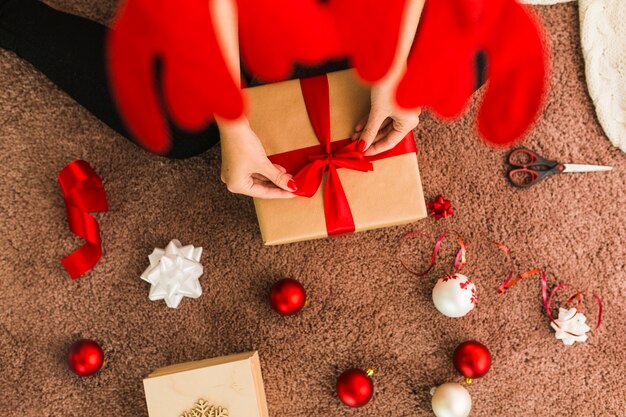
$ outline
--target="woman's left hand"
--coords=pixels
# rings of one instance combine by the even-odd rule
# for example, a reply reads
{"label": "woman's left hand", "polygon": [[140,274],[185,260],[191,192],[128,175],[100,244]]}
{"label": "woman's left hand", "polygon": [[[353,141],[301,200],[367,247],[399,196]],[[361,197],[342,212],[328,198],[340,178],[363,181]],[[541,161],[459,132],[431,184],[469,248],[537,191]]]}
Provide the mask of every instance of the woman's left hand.
{"label": "woman's left hand", "polygon": [[364,149],[367,156],[379,154],[393,148],[412,130],[418,125],[419,121],[420,110],[408,110],[399,108],[395,100],[395,83],[381,83],[373,87],[371,91],[371,112],[357,124],[352,139],[362,141],[363,144],[359,143],[359,149]]}

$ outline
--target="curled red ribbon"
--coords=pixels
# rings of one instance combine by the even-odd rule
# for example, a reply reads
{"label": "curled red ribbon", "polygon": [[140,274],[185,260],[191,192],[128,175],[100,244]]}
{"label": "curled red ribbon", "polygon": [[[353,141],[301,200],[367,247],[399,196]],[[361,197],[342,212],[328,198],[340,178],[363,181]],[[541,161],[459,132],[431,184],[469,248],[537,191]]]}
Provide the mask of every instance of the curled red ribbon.
{"label": "curled red ribbon", "polygon": [[[405,269],[415,275],[420,277],[425,275],[435,266],[437,257],[443,240],[450,234],[455,234],[458,240],[460,248],[455,257],[454,265],[455,271],[461,271],[466,265],[466,253],[468,248],[481,241],[472,242],[465,244],[461,235],[456,230],[445,230],[437,239],[434,247],[429,266],[423,271],[416,271],[407,266],[404,259],[400,258],[401,263]],[[498,242],[489,240],[483,241],[494,245],[506,254],[509,264],[509,272],[505,281],[511,280],[513,273],[513,263],[510,251],[507,247]],[[407,234],[402,238],[401,243],[408,238],[417,235],[426,236],[426,234],[421,232],[412,232]]]}
{"label": "curled red ribbon", "polygon": [[102,256],[101,242],[99,225],[95,218],[87,213],[94,212],[103,212],[108,211],[108,205],[101,179],[86,161],[78,160],[70,163],[58,174],[58,181],[62,190],[65,202],[69,228],[74,234],[86,240],[85,244],[61,260],[72,279],[76,279],[87,272],[95,266]]}
{"label": "curled red ribbon", "polygon": [[[554,318],[551,312],[551,306],[554,296],[561,289],[572,285],[564,283],[559,284],[548,293],[547,275],[546,272],[538,268],[525,272],[513,278],[513,274],[514,266],[510,251],[507,247],[496,241],[487,240],[486,242],[491,243],[506,254],[509,262],[509,273],[497,290],[498,293],[503,293],[523,279],[539,274],[541,278],[541,288],[542,300],[545,312],[550,321],[560,329],[562,328]],[[463,269],[466,264],[466,252],[468,248],[477,242],[465,244],[460,234],[453,230],[447,230],[439,236],[435,243],[429,266],[423,271],[416,271],[407,266],[403,258],[400,258],[400,262],[407,271],[419,277],[426,275],[432,269],[436,263],[436,259],[442,243],[446,236],[451,233],[455,234],[458,239],[460,248],[455,258],[454,265],[455,271],[459,271]],[[567,304],[576,301],[576,311],[577,313],[582,309],[584,298],[582,291],[576,290],[576,293],[567,300]],[[593,292],[593,296],[598,305],[596,329],[600,326],[602,317],[603,305],[601,298]],[[401,245],[409,237],[418,235],[423,236],[428,236],[424,233],[420,232],[410,232],[403,237],[400,242]],[[582,336],[567,331],[563,331],[573,336]],[[568,319],[574,318],[575,314]]]}
{"label": "curled red ribbon", "polygon": [[[445,238],[449,233],[453,233],[457,236],[460,248],[455,259],[454,265],[455,271],[460,271],[465,266],[466,262],[465,256],[466,250],[466,245],[465,245],[461,235],[457,232],[453,230],[447,230],[440,235],[436,241],[429,266],[423,271],[416,271],[407,266],[403,258],[400,258],[400,262],[407,271],[419,277],[426,275],[435,265],[438,254],[442,243]],[[422,232],[410,232],[401,239],[401,244],[407,239],[413,236],[419,235],[420,236],[428,236]]]}
{"label": "curled red ribbon", "polygon": [[373,161],[416,152],[415,142],[411,131],[393,149],[374,156],[365,156],[363,152],[357,150],[357,143],[348,139],[331,142],[329,88],[327,75],[323,75],[299,80],[309,119],[320,144],[309,147],[272,155],[268,158],[274,163],[282,166],[293,175],[298,187],[295,194],[306,197],[312,197],[322,184],[326,171],[328,175],[324,190],[324,207],[327,231],[329,236],[333,236],[353,232],[355,227],[353,216],[337,171],[339,167],[364,172],[373,171]]}
{"label": "curled red ribbon", "polygon": [[[571,284],[565,283],[559,284],[548,293],[547,273],[539,268],[536,268],[523,273],[512,279],[510,277],[502,283],[498,289],[498,292],[503,293],[521,280],[535,275],[540,273],[542,300],[545,312],[550,321],[556,325],[560,329],[562,328],[554,318],[551,312],[551,306],[554,296],[560,289],[571,286]],[[571,303],[576,299],[576,314],[582,309],[584,299],[584,294],[580,291],[576,289],[576,293],[567,300],[567,303]],[[596,325],[596,330],[601,324],[603,308],[603,303],[601,299],[596,293],[591,293],[598,304],[598,309]],[[572,333],[564,330],[564,332],[574,336],[583,336],[581,335]],[[569,320],[575,317],[575,314],[567,320]]]}

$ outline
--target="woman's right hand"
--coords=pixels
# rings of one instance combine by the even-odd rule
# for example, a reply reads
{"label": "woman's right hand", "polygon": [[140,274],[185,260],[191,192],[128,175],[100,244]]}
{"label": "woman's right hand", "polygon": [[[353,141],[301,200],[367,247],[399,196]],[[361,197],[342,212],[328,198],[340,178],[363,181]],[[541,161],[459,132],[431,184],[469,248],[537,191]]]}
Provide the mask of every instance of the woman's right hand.
{"label": "woman's right hand", "polygon": [[244,118],[234,122],[220,120],[218,124],[220,131],[222,154],[221,178],[231,192],[264,199],[286,199],[296,197],[293,193],[297,188],[296,183],[283,167],[273,164],[268,158],[260,141]]}

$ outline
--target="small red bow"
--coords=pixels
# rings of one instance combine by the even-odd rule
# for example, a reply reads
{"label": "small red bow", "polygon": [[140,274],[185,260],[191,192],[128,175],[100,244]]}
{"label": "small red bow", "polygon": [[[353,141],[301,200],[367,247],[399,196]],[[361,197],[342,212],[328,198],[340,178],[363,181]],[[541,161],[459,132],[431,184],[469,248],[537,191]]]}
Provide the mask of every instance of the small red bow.
{"label": "small red bow", "polygon": [[454,209],[452,209],[451,204],[449,200],[444,199],[442,195],[438,195],[435,200],[427,203],[428,214],[435,217],[436,221],[442,218],[447,218],[455,213]]}

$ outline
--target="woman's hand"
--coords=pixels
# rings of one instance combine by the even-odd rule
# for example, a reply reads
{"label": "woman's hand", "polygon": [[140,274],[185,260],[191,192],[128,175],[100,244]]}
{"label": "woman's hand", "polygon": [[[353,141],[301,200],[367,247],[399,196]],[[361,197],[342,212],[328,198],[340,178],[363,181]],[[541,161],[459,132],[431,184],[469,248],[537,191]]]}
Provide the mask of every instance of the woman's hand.
{"label": "woman's hand", "polygon": [[[220,130],[222,154],[222,161],[221,178],[231,192],[259,198],[272,199],[284,199],[296,197],[293,193],[297,188],[296,183],[283,167],[273,164],[268,158],[259,139],[250,127],[247,119],[243,117],[235,121],[222,119],[216,115],[215,119]],[[240,75],[237,16],[235,2],[229,0],[211,1],[211,6],[219,24],[214,21],[217,29],[218,38],[221,39],[221,48],[235,80],[240,80]]]}
{"label": "woman's hand", "polygon": [[419,124],[420,109],[405,110],[398,107],[395,98],[395,93],[399,80],[405,75],[408,55],[411,49],[425,0],[408,0],[405,6],[396,55],[387,75],[374,86],[371,91],[371,109],[369,115],[360,121],[355,128],[355,132],[351,139],[363,141],[358,144],[358,149],[366,150],[366,155],[375,155],[391,149],[395,146],[413,129]]}
{"label": "woman's hand", "polygon": [[284,199],[296,197],[293,193],[297,188],[296,183],[283,167],[273,164],[267,157],[260,141],[247,122],[248,121],[224,122],[219,123],[221,139],[222,155],[222,161],[221,178],[231,192],[248,196],[269,199]]}
{"label": "woman's hand", "polygon": [[371,93],[371,109],[369,115],[363,118],[356,126],[352,139],[362,141],[358,148],[366,150],[366,155],[375,155],[384,152],[393,148],[412,130],[418,125],[420,110],[405,110],[398,107],[395,101],[395,83],[380,83],[373,87]]}

